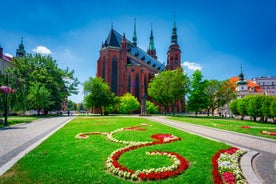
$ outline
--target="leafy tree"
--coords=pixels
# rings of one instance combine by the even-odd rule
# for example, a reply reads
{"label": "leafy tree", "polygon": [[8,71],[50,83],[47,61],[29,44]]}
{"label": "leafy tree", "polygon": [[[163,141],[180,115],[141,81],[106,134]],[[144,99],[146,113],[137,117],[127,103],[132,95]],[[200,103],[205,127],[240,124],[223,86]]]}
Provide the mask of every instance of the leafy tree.
{"label": "leafy tree", "polygon": [[56,63],[51,56],[43,56],[39,54],[32,55],[30,54],[24,57],[17,57],[13,58],[12,63],[12,67],[8,68],[7,72],[9,75],[9,81],[12,86],[17,90],[15,94],[16,96],[16,100],[14,106],[15,109],[19,109],[24,110],[29,108],[27,101],[27,97],[30,89],[33,83],[38,83],[43,85],[48,91],[50,95],[49,100],[53,102],[46,108],[46,114],[48,110],[60,110],[61,104],[65,99],[72,94],[77,94],[78,92],[77,87],[79,83],[77,78],[73,78],[74,71],[69,71],[68,68],[65,70],[60,69]]}
{"label": "leafy tree", "polygon": [[38,110],[37,111],[38,116],[40,114],[40,110],[49,107],[49,105],[53,103],[54,102],[50,101],[50,93],[45,87],[45,86],[37,82],[30,87],[29,92],[27,96],[27,99],[30,105],[30,108]]}
{"label": "leafy tree", "polygon": [[119,112],[122,113],[126,113],[130,114],[134,112],[132,111],[138,110],[140,108],[140,104],[136,98],[129,93],[127,93],[120,97],[120,99]]}
{"label": "leafy tree", "polygon": [[273,97],[269,96],[263,96],[263,98],[261,104],[261,114],[264,119],[262,120],[265,122],[267,122],[267,119],[272,117],[270,110],[271,104],[273,100]]}
{"label": "leafy tree", "polygon": [[270,113],[273,119],[274,124],[276,121],[276,97],[274,96],[273,95],[270,107]]}
{"label": "leafy tree", "polygon": [[154,114],[158,113],[158,106],[154,105],[152,102],[148,101],[146,101],[146,108],[147,114]]}
{"label": "leafy tree", "polygon": [[208,99],[209,104],[208,102],[207,113],[207,115],[208,117],[211,109],[212,115],[214,115],[214,110],[218,108],[217,94],[220,86],[221,85],[219,81],[217,80],[209,80],[211,81],[207,81],[206,92],[207,96],[209,100]]}
{"label": "leafy tree", "polygon": [[68,100],[67,109],[70,111],[77,110],[77,104],[72,101],[73,100]]}
{"label": "leafy tree", "polygon": [[230,103],[229,107],[231,111],[234,115],[240,115],[238,109],[237,105],[238,107],[238,102],[239,102],[237,98],[236,100],[234,100]]}
{"label": "leafy tree", "polygon": [[153,99],[155,101],[161,104],[165,109],[165,113],[166,113],[169,106],[173,106],[173,114],[175,111],[175,105],[178,100],[182,100],[186,99],[184,98],[188,90],[187,87],[188,82],[189,84],[189,78],[185,75],[184,74],[182,69],[177,69],[179,70],[170,70],[164,71],[159,74],[155,77],[152,80],[149,84],[148,93]]}
{"label": "leafy tree", "polygon": [[191,88],[190,96],[188,98],[188,110],[195,112],[195,116],[197,116],[197,113],[204,109],[208,108],[209,101],[208,97],[206,93],[207,81],[203,81],[203,77],[201,71],[197,70],[193,73],[192,77]]}
{"label": "leafy tree", "polygon": [[246,115],[248,115],[247,111],[248,99],[247,97],[243,97],[245,98],[238,99],[237,109],[239,113],[241,116],[241,120],[243,120]]}
{"label": "leafy tree", "polygon": [[[261,117],[262,116],[262,112],[261,110],[262,106],[262,102],[264,98],[263,97],[262,95],[256,95],[252,96],[247,96],[248,104],[247,109],[248,115],[252,117],[255,122],[257,118],[257,117]],[[263,119],[262,117],[261,119]]]}
{"label": "leafy tree", "polygon": [[94,78],[90,77],[89,80],[84,83],[84,90],[85,94],[86,94],[84,99],[85,107],[89,109],[92,108],[99,108],[101,115],[103,115],[103,110],[106,114],[108,106],[113,104],[114,102],[115,95],[110,90],[110,88],[108,84],[104,82],[102,78],[98,77]]}

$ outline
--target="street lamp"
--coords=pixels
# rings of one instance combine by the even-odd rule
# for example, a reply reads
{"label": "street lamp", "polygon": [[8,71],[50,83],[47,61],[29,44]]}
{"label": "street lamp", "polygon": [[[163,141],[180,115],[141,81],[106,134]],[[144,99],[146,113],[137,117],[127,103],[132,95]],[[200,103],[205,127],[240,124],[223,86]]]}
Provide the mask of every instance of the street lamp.
{"label": "street lamp", "polygon": [[4,121],[4,125],[7,126],[8,126],[8,120],[7,122],[8,112],[8,94],[10,93],[14,93],[15,91],[15,90],[7,86],[0,86],[0,92],[3,92],[5,96],[4,101],[4,105],[3,103],[4,107],[4,117],[5,115]]}

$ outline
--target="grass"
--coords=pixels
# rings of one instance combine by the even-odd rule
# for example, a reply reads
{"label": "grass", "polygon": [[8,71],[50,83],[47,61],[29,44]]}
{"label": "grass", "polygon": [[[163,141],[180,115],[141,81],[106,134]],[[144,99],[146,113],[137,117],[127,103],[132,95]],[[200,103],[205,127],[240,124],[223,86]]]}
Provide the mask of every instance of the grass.
{"label": "grass", "polygon": [[183,139],[182,140],[170,143],[145,147],[125,153],[120,158],[119,162],[128,168],[135,170],[156,167],[161,167],[170,165],[170,159],[160,156],[147,156],[144,152],[157,150],[174,152],[179,154],[189,161],[189,168],[180,175],[175,177],[164,180],[149,182],[153,183],[213,183],[212,178],[212,157],[218,150],[229,148],[226,144],[213,141],[147,120],[140,118],[117,117],[78,117],[58,131],[39,146],[24,157],[18,162],[8,171],[0,177],[0,183],[82,183],[130,183],[130,181],[126,181],[107,172],[105,168],[105,162],[108,156],[115,150],[125,145],[109,142],[104,135],[92,135],[87,139],[78,139],[74,137],[78,134],[85,132],[110,132],[120,128],[135,126],[145,123],[151,125],[146,127],[146,131],[126,131],[114,133],[114,137],[119,140],[148,141],[153,141],[150,135],[161,133],[172,134]]}
{"label": "grass", "polygon": [[[41,117],[35,116],[8,116],[8,124],[9,126],[17,124],[26,123],[31,122],[40,118]],[[0,128],[6,127],[4,125],[4,122],[0,124]],[[0,116],[0,119],[4,120],[4,117],[2,116]]]}
{"label": "grass", "polygon": [[[274,136],[263,134],[260,132],[263,131],[276,132],[276,124],[267,123],[255,122],[247,120],[243,120],[231,119],[214,117],[198,116],[199,117],[185,116],[176,116],[174,117],[170,117],[170,119],[176,120],[189,123],[206,126],[225,130],[237,132],[262,137],[273,139],[276,139],[276,136]],[[241,128],[244,126],[248,126],[251,128]]]}

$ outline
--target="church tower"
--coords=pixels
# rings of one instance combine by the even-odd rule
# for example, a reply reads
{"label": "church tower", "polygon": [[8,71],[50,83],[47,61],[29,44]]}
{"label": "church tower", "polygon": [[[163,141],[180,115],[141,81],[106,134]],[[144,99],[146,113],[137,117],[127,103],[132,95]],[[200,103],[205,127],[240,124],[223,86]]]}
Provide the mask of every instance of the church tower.
{"label": "church tower", "polygon": [[147,52],[149,55],[156,59],[157,59],[155,46],[154,45],[154,39],[152,29],[151,27],[151,32],[149,46]]}
{"label": "church tower", "polygon": [[26,55],[26,51],[24,50],[23,39],[22,37],[21,42],[19,46],[17,50],[16,48],[16,57],[24,57]]}
{"label": "church tower", "polygon": [[236,90],[238,98],[241,98],[248,94],[248,82],[244,79],[244,75],[242,71],[242,65],[241,67],[241,72],[239,76],[239,78],[240,76],[239,81],[236,82]]}
{"label": "church tower", "polygon": [[177,42],[177,31],[175,19],[175,14],[174,17],[174,23],[172,31],[171,39],[171,43],[169,49],[167,53],[167,64],[166,69],[169,70],[174,70],[181,67],[181,63],[180,65],[181,59],[181,53],[180,48]]}

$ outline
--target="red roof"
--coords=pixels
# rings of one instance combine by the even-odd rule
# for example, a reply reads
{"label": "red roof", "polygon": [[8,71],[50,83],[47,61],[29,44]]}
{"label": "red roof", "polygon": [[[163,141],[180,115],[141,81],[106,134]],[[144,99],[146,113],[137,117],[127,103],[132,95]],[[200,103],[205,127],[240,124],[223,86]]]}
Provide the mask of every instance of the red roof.
{"label": "red roof", "polygon": [[12,59],[13,58],[8,56],[4,54],[2,55],[2,59],[6,61],[11,62]]}
{"label": "red roof", "polygon": [[[256,92],[265,92],[261,89],[260,85],[253,82],[249,80],[244,79],[247,81],[248,85],[248,91],[250,91],[250,88],[253,87]],[[232,83],[235,87],[237,80],[238,82],[240,78],[239,76],[236,76],[232,77],[229,79],[230,83]]]}

